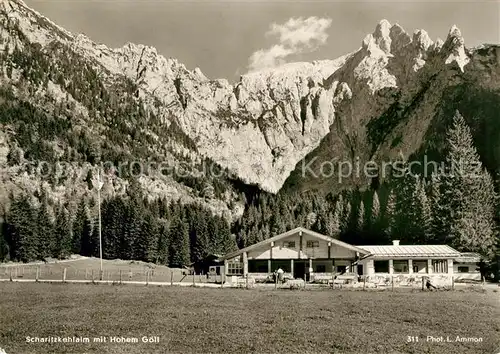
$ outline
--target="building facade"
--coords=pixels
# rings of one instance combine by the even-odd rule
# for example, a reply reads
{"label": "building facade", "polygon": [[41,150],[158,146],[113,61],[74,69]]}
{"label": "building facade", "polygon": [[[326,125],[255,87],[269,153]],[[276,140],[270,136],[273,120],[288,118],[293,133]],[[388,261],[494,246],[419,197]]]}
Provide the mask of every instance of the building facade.
{"label": "building facade", "polygon": [[439,276],[447,281],[455,277],[457,270],[463,279],[467,265],[467,277],[476,278],[478,273],[472,265],[476,258],[464,258],[463,254],[446,245],[399,245],[399,241],[394,241],[393,245],[383,246],[355,246],[304,228],[299,227],[294,229],[226,255],[222,258],[224,262],[224,274],[229,277],[251,277],[256,280],[267,279],[269,275],[281,268],[284,272],[285,278],[302,279],[309,281],[319,281],[331,279],[336,275],[347,273],[352,273],[374,279],[384,279],[388,277],[399,276],[415,279],[424,276]]}
{"label": "building facade", "polygon": [[245,276],[250,275],[255,279],[264,279],[280,268],[284,271],[285,277],[297,279],[301,278],[309,281],[332,275],[350,269],[355,261],[368,254],[366,250],[360,248],[304,228],[299,227],[227,255],[223,258],[225,263],[226,276]]}

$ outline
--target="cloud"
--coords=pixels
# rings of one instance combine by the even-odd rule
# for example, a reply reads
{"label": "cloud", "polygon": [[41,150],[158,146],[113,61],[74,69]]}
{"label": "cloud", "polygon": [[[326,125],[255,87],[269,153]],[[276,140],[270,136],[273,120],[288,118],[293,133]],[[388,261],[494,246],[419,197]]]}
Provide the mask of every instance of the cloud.
{"label": "cloud", "polygon": [[283,64],[288,56],[296,54],[309,53],[314,51],[326,43],[328,36],[326,30],[331,26],[332,19],[313,17],[305,18],[291,18],[283,24],[271,24],[266,36],[278,36],[279,43],[267,49],[261,49],[255,52],[250,56],[248,68],[251,71],[267,68],[271,68]]}

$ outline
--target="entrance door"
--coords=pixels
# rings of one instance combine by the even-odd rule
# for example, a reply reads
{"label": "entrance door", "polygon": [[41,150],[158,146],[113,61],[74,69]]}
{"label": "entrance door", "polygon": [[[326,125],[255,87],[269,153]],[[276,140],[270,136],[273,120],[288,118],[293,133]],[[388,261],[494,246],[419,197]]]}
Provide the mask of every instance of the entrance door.
{"label": "entrance door", "polygon": [[357,265],[357,274],[361,276],[363,275],[363,265]]}
{"label": "entrance door", "polygon": [[300,279],[298,278],[305,279],[305,262],[294,262],[294,272],[293,277],[296,279]]}

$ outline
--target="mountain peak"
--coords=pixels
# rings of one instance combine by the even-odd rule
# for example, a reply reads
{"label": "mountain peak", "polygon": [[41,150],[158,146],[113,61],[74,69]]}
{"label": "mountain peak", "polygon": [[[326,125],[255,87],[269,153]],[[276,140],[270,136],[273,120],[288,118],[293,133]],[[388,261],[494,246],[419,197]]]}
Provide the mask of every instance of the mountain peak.
{"label": "mountain peak", "polygon": [[462,37],[462,35],[460,29],[455,25],[453,25],[450,29],[448,36],[449,37]]}
{"label": "mountain peak", "polygon": [[465,45],[464,44],[464,40],[461,32],[459,28],[455,25],[451,27],[444,45],[445,47],[449,47],[452,50],[457,47]]}
{"label": "mountain peak", "polygon": [[384,19],[383,19],[377,24],[374,35],[377,34],[383,35],[384,36],[389,34],[390,29],[392,25],[391,24],[388,20]]}
{"label": "mountain peak", "polygon": [[390,35],[391,25],[388,20],[382,19],[376,27],[376,28],[373,34],[373,37],[376,43],[381,50],[386,53],[390,53],[391,45],[392,41]]}
{"label": "mountain peak", "polygon": [[434,44],[434,43],[428,34],[425,30],[420,29],[414,32],[412,41],[414,42],[417,47],[425,51]]}
{"label": "mountain peak", "polygon": [[450,53],[444,63],[448,64],[455,61],[458,65],[462,71],[464,71],[464,67],[470,60],[465,52],[464,39],[459,28],[455,25],[453,25],[450,30],[448,34],[447,38],[442,48],[443,48],[444,53]]}

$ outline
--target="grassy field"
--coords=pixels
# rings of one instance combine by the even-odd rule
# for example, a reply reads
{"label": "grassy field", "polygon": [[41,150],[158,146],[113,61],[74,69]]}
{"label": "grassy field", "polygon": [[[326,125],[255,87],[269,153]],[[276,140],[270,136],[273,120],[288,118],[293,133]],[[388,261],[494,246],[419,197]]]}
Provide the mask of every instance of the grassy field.
{"label": "grassy field", "polygon": [[[82,259],[43,264],[0,264],[0,279],[9,279],[10,275],[14,279],[35,279],[38,267],[39,280],[61,280],[64,268],[66,268],[66,279],[71,280],[90,280],[99,278],[100,262],[99,258],[84,258]],[[146,272],[149,272],[148,280],[156,282],[180,282],[192,283],[193,276],[184,276],[181,269],[176,269],[154,264],[137,261],[115,260],[103,260],[103,280],[120,281],[120,274],[123,281],[146,281]],[[207,277],[195,275],[195,282],[205,282]]]}
{"label": "grassy field", "polygon": [[[8,283],[0,283],[0,347],[9,353],[292,353],[494,353],[500,346],[500,317],[498,293],[490,290],[486,292],[467,291],[423,292],[414,291],[374,292],[335,290],[312,291],[219,289],[164,287],[27,283]],[[91,343],[26,343],[26,337],[49,337],[87,337]],[[110,337],[138,338],[139,343],[110,343]],[[482,338],[481,342],[454,342],[457,336]],[[453,342],[428,342],[427,336],[450,338]],[[159,343],[142,343],[142,336],[159,337]],[[107,337],[107,343],[92,342],[94,337]],[[408,336],[418,337],[418,341],[407,342]]]}

